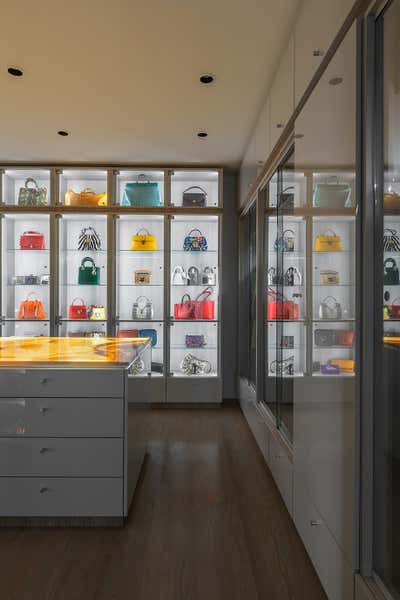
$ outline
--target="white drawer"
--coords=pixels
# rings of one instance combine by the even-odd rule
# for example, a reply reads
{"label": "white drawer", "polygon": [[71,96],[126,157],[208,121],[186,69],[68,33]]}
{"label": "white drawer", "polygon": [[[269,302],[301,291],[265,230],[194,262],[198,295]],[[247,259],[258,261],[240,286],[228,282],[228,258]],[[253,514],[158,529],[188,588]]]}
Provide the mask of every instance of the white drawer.
{"label": "white drawer", "polygon": [[124,433],[124,400],[120,398],[9,398],[2,397],[0,401],[0,436],[12,436],[85,437],[122,437]]}
{"label": "white drawer", "polygon": [[299,533],[325,590],[330,600],[341,600],[353,598],[353,573],[343,554],[319,513],[315,508],[299,480],[295,476],[294,491],[294,520]]}
{"label": "white drawer", "polygon": [[7,397],[120,397],[124,396],[124,370],[98,369],[17,369],[0,368],[0,397]]}
{"label": "white drawer", "polygon": [[123,477],[123,439],[47,438],[4,438],[0,439],[0,477],[14,476],[19,477],[31,476],[36,477]]}
{"label": "white drawer", "polygon": [[68,478],[0,478],[0,517],[123,517],[123,480],[119,478],[90,478],[86,479]]}
{"label": "white drawer", "polygon": [[290,514],[293,515],[293,466],[286,452],[272,435],[270,435],[269,444],[269,465],[275,481]]}

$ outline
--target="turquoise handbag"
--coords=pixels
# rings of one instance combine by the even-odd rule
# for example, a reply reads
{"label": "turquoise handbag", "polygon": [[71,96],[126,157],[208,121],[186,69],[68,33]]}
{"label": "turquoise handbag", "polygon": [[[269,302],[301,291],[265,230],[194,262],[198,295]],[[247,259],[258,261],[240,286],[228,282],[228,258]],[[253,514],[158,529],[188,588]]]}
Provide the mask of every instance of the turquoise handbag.
{"label": "turquoise handbag", "polygon": [[353,206],[351,195],[351,186],[346,183],[341,184],[336,176],[332,176],[324,183],[317,183],[314,190],[313,197],[313,207],[332,209],[349,208]]}
{"label": "turquoise handbag", "polygon": [[137,178],[136,182],[132,182],[126,183],[122,203],[123,206],[150,207],[157,207],[161,206],[161,198],[158,183],[150,181],[145,174],[140,174]]}

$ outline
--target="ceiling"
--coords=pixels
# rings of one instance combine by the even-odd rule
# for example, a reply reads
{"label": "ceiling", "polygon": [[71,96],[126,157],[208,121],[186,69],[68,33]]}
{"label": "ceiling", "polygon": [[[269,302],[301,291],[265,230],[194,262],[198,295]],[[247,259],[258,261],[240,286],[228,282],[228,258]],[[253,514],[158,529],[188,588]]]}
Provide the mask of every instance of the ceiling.
{"label": "ceiling", "polygon": [[[0,130],[0,161],[86,162],[189,163],[237,165],[242,158],[247,140],[292,28],[299,0],[148,0],[144,1],[132,0],[40,0],[16,0],[3,4],[0,25],[0,75],[1,97]],[[216,73],[216,82],[210,86],[201,86],[197,78],[204,72]],[[8,66],[19,66],[25,71],[22,78],[11,77],[7,72]],[[209,133],[208,139],[199,139],[195,133],[203,129]],[[56,132],[62,128],[70,131],[69,137],[60,137]]]}

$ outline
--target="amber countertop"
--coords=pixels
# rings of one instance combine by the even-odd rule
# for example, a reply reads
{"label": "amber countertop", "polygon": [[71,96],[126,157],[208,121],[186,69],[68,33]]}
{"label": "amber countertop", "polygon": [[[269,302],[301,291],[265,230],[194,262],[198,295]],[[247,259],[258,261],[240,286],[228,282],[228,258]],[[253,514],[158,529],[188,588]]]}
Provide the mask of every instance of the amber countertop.
{"label": "amber countertop", "polygon": [[128,368],[136,357],[150,344],[150,338],[76,338],[38,337],[33,338],[11,337],[9,338],[0,338],[0,367],[51,367],[56,368],[61,366],[74,367],[102,367],[106,368],[121,367]]}

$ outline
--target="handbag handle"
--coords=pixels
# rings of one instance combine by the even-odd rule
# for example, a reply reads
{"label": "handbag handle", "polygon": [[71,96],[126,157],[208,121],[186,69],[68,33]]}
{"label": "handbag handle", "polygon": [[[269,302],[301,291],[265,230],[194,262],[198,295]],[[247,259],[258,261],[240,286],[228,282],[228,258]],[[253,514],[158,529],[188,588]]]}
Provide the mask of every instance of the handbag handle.
{"label": "handbag handle", "polygon": [[[136,183],[140,183],[144,184],[151,183],[151,182],[147,175],[143,173],[142,173],[137,176]],[[146,181],[139,181],[140,179],[144,180]]]}
{"label": "handbag handle", "polygon": [[188,274],[191,273],[197,273],[195,274],[199,275],[199,269],[195,266],[191,266],[188,270]]}
{"label": "handbag handle", "polygon": [[71,303],[71,307],[72,306],[76,305],[74,304],[76,300],[80,300],[81,301],[81,305],[85,306],[85,303],[82,297],[77,297],[73,299]]}
{"label": "handbag handle", "polygon": [[385,236],[385,232],[389,232],[391,236],[395,236],[394,235],[398,236],[398,234],[397,230],[395,230],[388,228],[384,228],[384,231],[383,233]]}
{"label": "handbag handle", "polygon": [[293,230],[289,229],[285,229],[282,233],[281,239],[283,239],[285,235],[285,233],[289,233],[288,232],[293,234],[293,238],[295,236],[295,232]]}
{"label": "handbag handle", "polygon": [[325,230],[322,235],[325,235],[330,232],[331,233],[336,237],[336,234],[334,230],[329,228]]}
{"label": "handbag handle", "polygon": [[205,196],[207,196],[207,192],[201,187],[196,185],[194,186],[189,187],[183,191],[183,195],[184,194],[189,191],[194,189],[198,189],[202,192],[203,192]]}
{"label": "handbag handle", "polygon": [[24,230],[23,235],[36,235],[40,236],[43,235],[39,232],[35,231],[25,231]]}
{"label": "handbag handle", "polygon": [[[195,299],[196,302],[205,301],[212,295],[213,291],[213,289],[209,287],[206,287]],[[199,299],[202,298],[201,300]]]}
{"label": "handbag handle", "polygon": [[[33,292],[28,293],[26,298],[26,302],[27,301],[31,299],[35,300],[39,300],[39,299],[36,293],[32,291]],[[34,296],[34,298],[32,298],[30,297]]]}
{"label": "handbag handle", "polygon": [[140,296],[136,298],[136,302],[139,306],[140,305],[140,301],[143,299],[145,300],[144,305],[145,306],[147,304],[151,304],[151,302],[149,298],[145,296]]}
{"label": "handbag handle", "polygon": [[[181,299],[181,305],[183,305],[185,301],[190,302],[192,302],[190,295],[187,293],[183,295]],[[184,299],[187,298],[187,300]]]}
{"label": "handbag handle", "polygon": [[[39,188],[38,184],[34,178],[30,177],[25,180],[25,188],[30,189],[34,189],[39,190]],[[30,183],[32,183],[34,184],[34,188],[29,188],[28,184]]]}
{"label": "handbag handle", "polygon": [[202,238],[203,236],[202,232],[198,229],[191,229],[193,230],[189,231],[188,236],[190,236],[193,232],[197,232],[201,234],[200,235]]}
{"label": "handbag handle", "polygon": [[95,195],[96,193],[92,188],[88,187],[84,188],[80,193],[88,193],[93,194]]}
{"label": "handbag handle", "polygon": [[329,303],[326,301],[331,300],[333,300],[334,304],[338,304],[337,299],[335,297],[331,296],[328,296],[323,299],[322,303]]}
{"label": "handbag handle", "polygon": [[146,234],[150,236],[151,235],[149,231],[147,229],[143,228],[142,228],[138,230],[136,234],[136,235],[140,235],[140,232],[144,231],[145,233]]}
{"label": "handbag handle", "polygon": [[268,291],[267,296],[271,297],[269,298],[274,298],[275,301],[279,300],[280,301],[285,301],[287,300],[283,293],[273,290],[272,288],[268,288]]}
{"label": "handbag handle", "polygon": [[339,185],[339,180],[338,176],[334,175],[332,175],[326,179],[326,184],[331,185]]}
{"label": "handbag handle", "polygon": [[81,267],[79,268],[84,269],[85,267],[85,263],[89,262],[93,265],[93,271],[96,267],[94,260],[90,257],[84,257],[81,262]]}
{"label": "handbag handle", "polygon": [[399,304],[395,304],[396,301],[399,301],[400,303],[400,297],[396,297],[392,302],[392,306],[395,305],[397,306]]}
{"label": "handbag handle", "polygon": [[182,266],[180,265],[178,265],[173,269],[172,274],[173,275],[180,273],[181,274],[185,274],[185,272]]}

